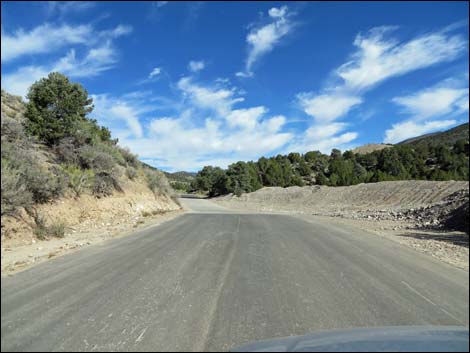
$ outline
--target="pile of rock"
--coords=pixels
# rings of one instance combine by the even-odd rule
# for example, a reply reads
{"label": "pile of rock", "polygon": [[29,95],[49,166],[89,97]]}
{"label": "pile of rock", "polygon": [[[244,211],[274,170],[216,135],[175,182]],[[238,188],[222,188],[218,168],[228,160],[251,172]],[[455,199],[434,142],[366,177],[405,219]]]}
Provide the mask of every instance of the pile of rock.
{"label": "pile of rock", "polygon": [[330,215],[334,216],[355,219],[365,219],[377,221],[385,220],[404,221],[408,223],[410,228],[431,228],[436,229],[443,228],[469,232],[469,194],[468,190],[460,190],[450,195],[440,202],[432,205],[415,208],[403,209],[368,209],[364,211],[346,212],[335,212]]}

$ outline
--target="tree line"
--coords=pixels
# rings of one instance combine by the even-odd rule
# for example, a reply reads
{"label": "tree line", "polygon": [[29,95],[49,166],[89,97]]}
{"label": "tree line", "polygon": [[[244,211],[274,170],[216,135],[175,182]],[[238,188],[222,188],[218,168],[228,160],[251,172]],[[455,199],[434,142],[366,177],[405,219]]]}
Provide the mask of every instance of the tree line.
{"label": "tree line", "polygon": [[261,157],[257,162],[252,161],[246,162],[240,161],[230,165],[225,169],[212,166],[206,166],[198,172],[191,186],[192,191],[206,192],[210,197],[232,193],[238,195],[243,193],[252,192],[266,186],[277,186],[281,187],[314,185],[345,186],[363,183],[398,180],[469,180],[469,139],[462,139],[455,142],[453,146],[441,144],[396,145],[366,154],[360,154],[349,151],[342,152],[334,148],[329,155],[316,151],[312,151],[302,154],[293,152],[286,155],[279,155],[269,158]]}

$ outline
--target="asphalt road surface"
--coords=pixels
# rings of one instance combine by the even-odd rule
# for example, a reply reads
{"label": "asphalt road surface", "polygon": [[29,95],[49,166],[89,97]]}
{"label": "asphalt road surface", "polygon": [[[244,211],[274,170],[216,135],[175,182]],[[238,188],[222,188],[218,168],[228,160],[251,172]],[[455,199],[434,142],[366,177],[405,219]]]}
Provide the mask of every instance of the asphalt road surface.
{"label": "asphalt road surface", "polygon": [[469,325],[469,274],[391,241],[373,235],[311,219],[302,219],[285,215],[232,212],[207,200],[185,199],[184,204],[193,211],[159,226],[137,232],[133,235],[86,248],[1,280],[1,351],[51,350],[56,351],[169,351],[226,350],[245,343],[263,339],[304,334],[322,329],[402,325]]}

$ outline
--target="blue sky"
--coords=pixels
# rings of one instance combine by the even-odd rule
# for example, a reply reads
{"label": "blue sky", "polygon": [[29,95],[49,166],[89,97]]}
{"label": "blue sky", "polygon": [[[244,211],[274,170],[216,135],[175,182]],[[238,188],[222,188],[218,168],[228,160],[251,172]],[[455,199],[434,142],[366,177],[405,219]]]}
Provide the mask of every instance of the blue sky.
{"label": "blue sky", "polygon": [[297,151],[321,150],[327,154],[333,148],[348,149],[367,143],[394,143],[413,136],[448,128],[468,121],[468,59],[468,2],[184,2],[21,2],[3,1],[1,34],[2,88],[11,93],[24,96],[30,84],[52,71],[61,71],[84,85],[94,100],[95,109],[92,115],[144,161],[165,170],[197,170],[206,165],[226,166],[232,162]]}

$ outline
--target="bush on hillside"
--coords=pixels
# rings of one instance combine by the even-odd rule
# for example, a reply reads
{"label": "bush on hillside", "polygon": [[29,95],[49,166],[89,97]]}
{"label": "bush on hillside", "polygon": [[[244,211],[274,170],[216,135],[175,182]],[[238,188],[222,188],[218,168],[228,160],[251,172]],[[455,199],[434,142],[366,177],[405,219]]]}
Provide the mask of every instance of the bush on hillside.
{"label": "bush on hillside", "polygon": [[88,189],[91,188],[94,183],[94,178],[95,176],[93,170],[89,169],[82,169],[75,165],[67,165],[62,168],[67,177],[68,186],[72,189],[76,197],[78,197]]}
{"label": "bush on hillside", "polygon": [[137,155],[130,152],[130,150],[126,147],[123,148],[123,147],[116,146],[116,147],[124,159],[128,166],[130,166],[134,168],[138,168],[140,165],[140,161],[139,163]]}
{"label": "bush on hillside", "polygon": [[80,161],[78,152],[75,141],[76,142],[75,138],[71,137],[67,137],[62,139],[52,148],[55,153],[57,162],[63,164],[70,164],[77,165]]}
{"label": "bush on hillside", "polygon": [[45,217],[35,214],[34,217],[36,225],[34,231],[34,233],[39,240],[44,240],[51,236],[62,238],[65,236],[66,224],[61,221],[54,223],[48,226],[45,221]]}
{"label": "bush on hillside", "polygon": [[149,189],[155,194],[166,193],[168,193],[170,189],[169,183],[162,173],[158,171],[149,169],[145,169],[145,175]]}
{"label": "bush on hillside", "polygon": [[96,174],[94,179],[93,194],[98,197],[102,197],[109,196],[113,194],[114,190],[121,192],[124,192],[119,183],[119,177],[115,168],[112,172],[99,172]]}
{"label": "bush on hillside", "polygon": [[26,170],[25,179],[28,190],[32,193],[34,203],[44,203],[52,200],[58,198],[63,195],[66,188],[66,181],[61,175],[55,174],[47,169],[36,164],[31,164]]}
{"label": "bush on hillside", "polygon": [[136,168],[130,166],[126,168],[126,176],[131,180],[135,180],[138,174]]}
{"label": "bush on hillside", "polygon": [[78,153],[81,167],[87,169],[92,169],[97,172],[111,171],[115,165],[115,161],[113,157],[105,152],[101,152],[93,146],[86,145],[79,148]]}
{"label": "bush on hillside", "polygon": [[1,163],[1,215],[13,215],[22,207],[29,207],[32,203],[32,195],[27,187],[24,176],[24,171],[14,165],[8,160],[2,158]]}
{"label": "bush on hillside", "polygon": [[24,126],[22,125],[21,121],[2,115],[1,120],[1,138],[2,142],[8,142],[18,144],[22,146],[26,145],[29,141],[29,140],[24,130]]}

